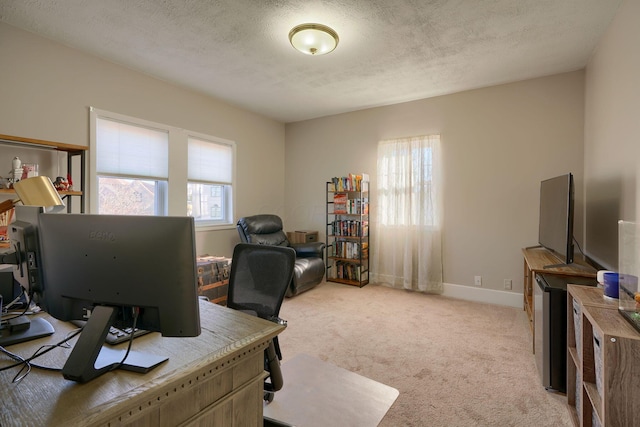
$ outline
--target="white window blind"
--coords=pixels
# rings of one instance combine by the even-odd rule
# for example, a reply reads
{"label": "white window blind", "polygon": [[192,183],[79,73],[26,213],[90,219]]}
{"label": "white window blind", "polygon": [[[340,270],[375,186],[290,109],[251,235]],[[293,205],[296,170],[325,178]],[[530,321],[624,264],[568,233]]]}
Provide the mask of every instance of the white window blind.
{"label": "white window blind", "polygon": [[233,178],[233,147],[228,144],[204,140],[190,136],[188,139],[188,180],[192,181],[222,184],[232,184]]}
{"label": "white window blind", "polygon": [[167,131],[129,124],[118,121],[98,117],[96,124],[97,142],[96,169],[97,174],[120,176],[131,176],[154,179],[167,179],[169,163],[168,159],[169,153],[169,135]]}

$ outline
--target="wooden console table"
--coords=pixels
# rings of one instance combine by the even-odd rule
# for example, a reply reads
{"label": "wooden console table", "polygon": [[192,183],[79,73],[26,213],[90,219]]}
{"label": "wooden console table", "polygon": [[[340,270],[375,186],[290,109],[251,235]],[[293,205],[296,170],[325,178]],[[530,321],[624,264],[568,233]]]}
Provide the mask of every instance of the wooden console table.
{"label": "wooden console table", "polygon": [[[575,257],[574,264],[550,267],[558,264],[559,260],[550,251],[543,247],[522,248],[524,259],[524,278],[523,301],[523,308],[527,313],[530,328],[532,335],[535,334],[534,325],[534,308],[533,287],[536,282],[535,277],[536,273],[542,273],[554,275],[573,277],[584,277],[595,278],[597,273],[596,269],[577,256]],[[532,343],[535,343],[535,336],[533,336]]]}
{"label": "wooden console table", "polygon": [[[34,369],[18,384],[11,382],[18,368],[0,372],[0,400],[2,404],[0,423],[3,427],[29,425],[47,426],[142,425],[190,426],[201,425],[248,426],[262,426],[264,366],[263,353],[269,341],[283,330],[283,326],[214,304],[202,301],[200,306],[202,330],[201,336],[190,338],[166,338],[154,333],[134,339],[133,350],[168,356],[169,360],[147,374],[140,374],[119,370],[107,373],[85,384],[65,380],[61,373]],[[73,328],[69,323],[56,321],[45,314],[56,330],[53,336],[8,347],[14,353],[27,357],[43,344],[57,343]],[[62,367],[70,349],[58,348],[37,359],[37,364],[53,367]],[[7,356],[0,356],[0,367],[8,365]]]}

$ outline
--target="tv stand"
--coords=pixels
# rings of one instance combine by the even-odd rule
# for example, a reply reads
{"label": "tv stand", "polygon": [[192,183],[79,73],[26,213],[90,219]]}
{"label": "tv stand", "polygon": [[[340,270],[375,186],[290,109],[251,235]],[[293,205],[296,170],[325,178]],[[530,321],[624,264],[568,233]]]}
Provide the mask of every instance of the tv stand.
{"label": "tv stand", "polygon": [[578,258],[571,264],[558,264],[558,258],[549,250],[541,246],[522,248],[524,259],[524,278],[523,301],[523,308],[527,313],[531,332],[533,337],[532,344],[532,349],[535,342],[534,317],[533,285],[537,287],[535,277],[536,273],[541,273],[555,275],[574,277],[584,277],[595,278],[597,273],[596,269],[583,260]]}
{"label": "tv stand", "polygon": [[[562,263],[556,264],[546,265],[543,267],[545,270],[554,269],[565,267],[577,270],[584,271],[590,274],[594,268],[586,264],[582,264],[574,262],[573,262],[568,264],[566,263]],[[592,276],[587,276],[590,277]]]}

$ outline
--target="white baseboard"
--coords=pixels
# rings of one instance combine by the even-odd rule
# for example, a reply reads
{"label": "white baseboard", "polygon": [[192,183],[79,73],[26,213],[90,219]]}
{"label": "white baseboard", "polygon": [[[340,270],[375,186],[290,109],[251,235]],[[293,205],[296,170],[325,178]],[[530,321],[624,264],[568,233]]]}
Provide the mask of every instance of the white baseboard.
{"label": "white baseboard", "polygon": [[523,308],[523,295],[519,293],[488,289],[479,287],[475,287],[446,283],[443,284],[444,290],[442,295],[453,298],[500,305],[519,308]]}

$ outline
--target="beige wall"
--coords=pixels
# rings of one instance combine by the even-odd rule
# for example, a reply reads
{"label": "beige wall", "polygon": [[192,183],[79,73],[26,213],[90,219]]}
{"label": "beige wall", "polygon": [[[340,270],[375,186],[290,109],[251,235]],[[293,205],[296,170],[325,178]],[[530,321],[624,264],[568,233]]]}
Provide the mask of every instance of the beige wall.
{"label": "beige wall", "polygon": [[615,18],[588,64],[586,74],[585,141],[585,189],[586,213],[585,252],[608,269],[618,270],[618,220],[638,221],[640,197],[640,51],[637,44],[640,39],[640,28],[637,24],[640,16],[640,1],[628,0],[621,5]]}
{"label": "beige wall", "polygon": [[[582,230],[583,100],[584,73],[580,71],[424,100],[284,125],[230,105],[73,50],[4,24],[0,24],[0,54],[4,61],[0,71],[0,133],[88,145],[88,106],[177,126],[238,142],[237,217],[260,212],[274,212],[283,215],[287,229],[325,229],[324,181],[349,172],[368,172],[375,182],[376,146],[379,139],[434,133],[442,134],[445,184],[444,260],[445,282],[473,286],[473,275],[483,275],[483,288],[501,290],[504,278],[514,280],[513,293],[522,292],[522,261],[520,249],[537,242],[538,181],[570,171],[576,175],[579,217],[575,229]],[[234,230],[198,234],[198,252],[229,255],[238,235]],[[0,150],[1,164],[12,154]],[[375,192],[371,198],[375,210]]]}
{"label": "beige wall", "polygon": [[[521,248],[537,244],[539,184],[541,180],[569,172],[575,173],[577,192],[577,233],[582,230],[584,72],[569,73],[439,97],[290,124],[286,125],[286,223],[289,229],[316,229],[324,233],[325,192],[324,183],[332,177],[352,172],[368,172],[375,189],[376,155],[377,143],[380,139],[435,133],[442,134],[444,185],[444,281],[451,284],[473,286],[474,275],[482,276],[484,289],[503,290],[503,279],[513,279],[513,292],[522,293],[523,280]],[[375,214],[376,197],[372,192],[372,209]]]}
{"label": "beige wall", "polygon": [[[237,145],[237,159],[236,216],[248,215],[262,209],[282,213],[284,209],[284,124],[247,112],[206,96],[190,91],[69,48],[7,25],[0,23],[0,133],[88,146],[89,134],[89,106],[183,128],[235,141]],[[234,228],[223,231],[198,233],[198,252],[231,256],[233,246],[240,240]],[[14,151],[5,147],[0,150],[0,175],[9,170]]]}

